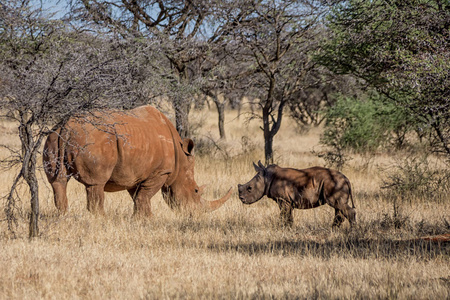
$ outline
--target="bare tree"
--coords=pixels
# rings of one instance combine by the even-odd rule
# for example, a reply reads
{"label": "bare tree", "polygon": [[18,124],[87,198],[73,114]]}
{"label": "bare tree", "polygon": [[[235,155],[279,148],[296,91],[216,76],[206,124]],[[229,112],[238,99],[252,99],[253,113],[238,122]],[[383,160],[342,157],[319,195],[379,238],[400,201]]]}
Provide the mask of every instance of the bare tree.
{"label": "bare tree", "polygon": [[302,131],[307,131],[311,126],[315,127],[320,125],[325,119],[324,109],[331,107],[336,103],[338,94],[345,94],[349,95],[357,93],[358,85],[355,79],[350,76],[337,75],[321,67],[316,67],[304,78],[303,88],[295,92],[292,100],[288,104],[290,115]]}
{"label": "bare tree", "polygon": [[[265,164],[273,163],[273,140],[281,125],[285,106],[296,98],[299,92],[304,89],[306,76],[317,66],[310,57],[317,44],[315,37],[318,33],[318,28],[324,8],[318,1],[252,1],[245,6],[236,7],[230,11],[228,18],[235,17],[235,22],[227,22],[234,25],[230,29],[236,48],[235,56],[239,56],[239,61],[242,71],[237,74],[236,79],[242,87],[248,87],[247,94],[257,100],[262,112],[263,131],[265,144]],[[251,13],[243,11],[251,6]]]}
{"label": "bare tree", "polygon": [[92,22],[117,32],[131,34],[136,37],[160,42],[160,49],[164,55],[164,58],[173,71],[170,77],[168,95],[173,104],[176,120],[176,127],[181,136],[185,137],[190,135],[188,116],[195,90],[195,79],[189,68],[189,64],[196,60],[207,48],[209,40],[204,38],[202,28],[206,18],[210,15],[211,1],[196,0],[192,1],[161,1],[157,0],[141,1],[128,1],[118,0],[114,1],[92,0],[72,0],[71,5],[71,10],[74,17],[87,22]]}
{"label": "bare tree", "polygon": [[9,229],[13,230],[15,219],[14,212],[17,195],[16,188],[21,180],[25,180],[31,192],[30,238],[39,235],[38,226],[39,207],[37,171],[37,157],[44,138],[56,127],[63,125],[70,117],[76,115],[81,116],[91,111],[108,107],[127,108],[149,101],[149,97],[156,95],[157,91],[149,90],[147,81],[152,80],[151,74],[158,69],[149,70],[150,62],[155,60],[147,54],[152,53],[146,44],[137,43],[130,46],[127,41],[108,36],[101,37],[69,31],[63,22],[46,18],[40,9],[34,10],[29,5],[29,1],[11,1],[0,6],[0,96],[1,118],[8,118],[17,123],[22,149],[8,148],[13,156],[2,161],[4,166],[20,164],[20,170],[13,182],[7,198],[5,210]]}
{"label": "bare tree", "polygon": [[226,140],[225,125],[225,109],[227,105],[233,101],[240,101],[245,94],[245,90],[242,85],[239,79],[246,70],[237,62],[236,57],[238,52],[234,46],[230,46],[228,42],[218,43],[208,54],[204,56],[200,62],[199,72],[202,72],[203,79],[200,86],[201,91],[212,100],[216,107],[218,114],[218,124],[220,139]]}

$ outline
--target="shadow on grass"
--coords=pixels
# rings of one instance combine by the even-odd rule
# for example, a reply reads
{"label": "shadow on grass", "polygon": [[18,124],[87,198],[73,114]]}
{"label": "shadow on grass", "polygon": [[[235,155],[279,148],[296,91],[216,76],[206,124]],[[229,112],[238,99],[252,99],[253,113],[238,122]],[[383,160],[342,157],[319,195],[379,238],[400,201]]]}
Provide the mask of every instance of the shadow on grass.
{"label": "shadow on grass", "polygon": [[319,257],[325,259],[329,259],[333,257],[355,258],[370,259],[368,258],[385,259],[399,259],[411,257],[415,257],[421,259],[432,259],[441,256],[445,256],[450,257],[450,241],[428,241],[420,239],[402,240],[377,239],[349,238],[344,240],[344,239],[320,242],[309,240],[284,240],[272,241],[264,243],[255,242],[249,243],[243,243],[215,244],[209,245],[209,250],[220,252],[237,252],[249,255],[259,255],[263,254],[276,255],[283,255],[287,256],[294,255]]}

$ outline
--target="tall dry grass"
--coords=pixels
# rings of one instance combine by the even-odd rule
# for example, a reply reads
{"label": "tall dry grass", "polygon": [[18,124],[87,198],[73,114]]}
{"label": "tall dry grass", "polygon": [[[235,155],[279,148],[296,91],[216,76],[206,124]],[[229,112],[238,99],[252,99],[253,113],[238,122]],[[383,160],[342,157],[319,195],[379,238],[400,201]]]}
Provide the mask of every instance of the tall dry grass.
{"label": "tall dry grass", "polygon": [[[31,241],[27,237],[27,213],[29,209],[25,187],[18,208],[19,225],[16,239],[7,231],[5,222],[0,223],[0,299],[77,299],[151,299],[282,298],[345,299],[349,298],[378,299],[448,299],[450,295],[450,247],[448,243],[437,243],[416,239],[422,236],[449,233],[450,200],[438,203],[432,199],[415,199],[401,204],[401,220],[393,219],[392,204],[380,188],[386,169],[396,159],[392,155],[378,154],[367,164],[367,158],[355,156],[343,171],[352,182],[357,208],[357,227],[350,231],[347,221],[337,232],[330,231],[334,210],[326,206],[310,210],[295,210],[293,228],[281,228],[278,223],[278,208],[271,200],[265,199],[248,207],[241,204],[236,194],[220,209],[210,214],[193,217],[180,216],[171,211],[158,193],[152,201],[154,217],[148,221],[131,219],[133,205],[127,193],[107,193],[105,217],[96,217],[87,212],[84,187],[75,181],[69,183],[69,214],[59,217],[52,203],[52,192],[42,176],[40,190],[41,208],[40,237]],[[255,173],[251,163],[263,158],[263,140],[257,121],[246,123],[244,115],[238,118],[233,110],[226,114],[227,141],[218,141],[215,111],[193,111],[191,120],[203,123],[196,130],[198,149],[195,172],[198,184],[208,184],[204,197],[212,199],[222,195],[230,188],[250,180]],[[310,152],[319,149],[319,128],[301,136],[287,119],[275,140],[275,159],[280,165],[304,168],[325,163]],[[17,145],[13,124],[2,122],[0,142]],[[6,193],[15,174],[14,170],[0,172],[0,194]],[[1,211],[0,220],[6,218]]]}

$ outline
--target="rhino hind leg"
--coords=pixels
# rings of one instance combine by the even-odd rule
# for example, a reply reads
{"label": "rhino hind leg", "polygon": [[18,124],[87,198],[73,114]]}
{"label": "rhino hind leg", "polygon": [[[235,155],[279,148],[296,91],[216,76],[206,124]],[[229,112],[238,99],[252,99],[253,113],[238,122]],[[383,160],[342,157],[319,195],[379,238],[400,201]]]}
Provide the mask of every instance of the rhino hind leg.
{"label": "rhino hind leg", "polygon": [[340,226],[345,219],[345,217],[349,221],[351,226],[356,223],[356,210],[348,205],[350,196],[348,191],[344,190],[344,191],[341,190],[326,198],[328,204],[335,209],[335,217],[333,223],[333,228]]}
{"label": "rhino hind leg", "polygon": [[104,185],[92,185],[90,186],[86,186],[87,200],[87,208],[91,213],[96,214],[104,215]]}
{"label": "rhino hind leg", "polygon": [[351,226],[352,225],[356,223],[356,210],[348,205],[347,203],[346,206],[344,210],[343,211],[345,217],[349,220]]}
{"label": "rhino hind leg", "polygon": [[56,150],[47,149],[44,152],[44,160],[43,158],[44,169],[48,180],[53,190],[54,199],[54,203],[59,212],[63,214],[67,213],[68,207],[67,188],[67,184],[70,178],[67,174],[67,170],[64,164],[60,163],[56,156],[54,154]]}
{"label": "rhino hind leg", "polygon": [[340,209],[335,208],[335,216],[333,221],[332,228],[336,228],[340,227],[340,225],[345,221],[344,216]]}
{"label": "rhino hind leg", "polygon": [[339,205],[338,207],[335,207],[335,216],[332,227],[335,228],[335,227],[339,227],[345,219],[344,220],[344,216],[349,222],[351,226],[356,223],[356,213],[355,209],[346,204],[343,205]]}

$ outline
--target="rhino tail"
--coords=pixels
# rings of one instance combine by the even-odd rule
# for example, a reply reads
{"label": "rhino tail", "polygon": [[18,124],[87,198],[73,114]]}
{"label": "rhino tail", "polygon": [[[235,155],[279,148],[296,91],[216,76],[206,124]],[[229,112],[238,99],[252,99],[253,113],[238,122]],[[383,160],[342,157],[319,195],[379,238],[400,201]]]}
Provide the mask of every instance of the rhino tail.
{"label": "rhino tail", "polygon": [[57,168],[57,174],[55,174],[59,177],[64,176],[66,176],[67,171],[66,169],[65,156],[66,148],[65,150],[66,143],[64,137],[63,139],[63,134],[65,133],[64,129],[65,128],[61,129],[58,135],[58,160],[59,158],[58,164],[59,168]]}

